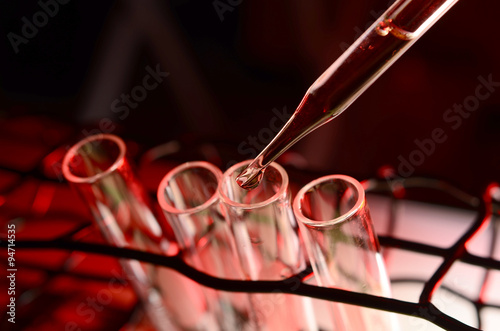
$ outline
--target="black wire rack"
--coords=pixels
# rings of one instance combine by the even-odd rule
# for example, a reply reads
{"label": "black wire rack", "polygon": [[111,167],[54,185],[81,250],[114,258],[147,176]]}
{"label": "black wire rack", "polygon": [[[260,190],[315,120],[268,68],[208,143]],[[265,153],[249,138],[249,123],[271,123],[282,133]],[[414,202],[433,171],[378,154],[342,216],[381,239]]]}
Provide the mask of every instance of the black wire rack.
{"label": "black wire rack", "polygon": [[[480,330],[483,326],[481,311],[486,308],[500,309],[499,305],[485,302],[483,294],[491,280],[491,272],[500,271],[500,261],[493,256],[498,241],[496,227],[492,225],[498,215],[499,208],[497,202],[500,190],[497,184],[490,184],[482,197],[472,196],[441,180],[425,178],[384,178],[367,180],[363,182],[366,191],[390,196],[389,219],[390,235],[379,236],[381,247],[418,253],[443,258],[442,262],[429,279],[424,280],[414,279],[392,279],[393,283],[413,281],[425,283],[418,302],[411,302],[359,293],[333,288],[324,288],[306,284],[305,280],[311,273],[310,269],[280,281],[242,281],[215,278],[197,270],[184,263],[181,256],[164,256],[142,251],[114,247],[85,240],[85,233],[92,231],[92,222],[78,214],[60,214],[64,218],[80,220],[73,228],[58,236],[49,240],[16,240],[15,247],[20,250],[41,250],[52,249],[133,259],[173,269],[199,283],[208,287],[229,292],[268,293],[277,291],[377,309],[415,317],[426,320],[446,330]],[[391,234],[397,221],[396,208],[405,195],[413,189],[442,192],[450,198],[476,212],[475,220],[453,245],[445,248],[399,238]],[[433,295],[452,266],[457,261],[482,268],[481,291],[476,298],[470,298],[454,289],[449,290],[472,303],[476,311],[478,328],[470,326],[454,318],[440,310],[431,302]],[[57,179],[48,177],[38,170],[28,172],[4,168],[3,170],[15,173],[17,179],[1,191],[2,196],[9,198],[9,193],[28,179],[34,180],[40,185],[47,182],[62,185]],[[483,229],[491,232],[492,238],[489,249],[490,256],[486,257],[472,254],[467,250],[468,243]],[[46,271],[50,275],[65,273],[71,277],[83,277],[62,269]],[[0,247],[7,247],[8,242],[3,229]],[[43,267],[31,266],[44,271]]]}

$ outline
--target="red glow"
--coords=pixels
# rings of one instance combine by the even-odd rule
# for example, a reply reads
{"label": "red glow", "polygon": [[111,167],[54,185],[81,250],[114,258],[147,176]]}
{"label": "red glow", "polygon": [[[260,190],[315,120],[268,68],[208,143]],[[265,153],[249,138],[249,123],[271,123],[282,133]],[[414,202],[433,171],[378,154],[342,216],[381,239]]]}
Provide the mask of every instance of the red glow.
{"label": "red glow", "polygon": [[49,183],[41,183],[38,188],[35,198],[32,205],[32,209],[36,214],[40,215],[44,215],[48,210],[50,206],[54,196],[56,188],[55,186]]}
{"label": "red glow", "polygon": [[20,178],[21,177],[17,174],[5,171],[0,169],[0,191],[3,191],[15,184]]}
{"label": "red glow", "polygon": [[63,178],[62,171],[62,160],[69,146],[61,146],[44,157],[41,165],[42,171],[48,178],[57,179]]}
{"label": "red glow", "polygon": [[398,199],[402,199],[404,198],[406,194],[406,190],[402,184],[397,182],[393,182],[393,193],[394,197]]}
{"label": "red glow", "polygon": [[48,151],[48,147],[38,141],[25,142],[18,140],[7,139],[0,137],[0,149],[3,153],[0,153],[0,165],[12,169],[16,169],[22,171],[29,171],[34,169],[38,163]]}
{"label": "red glow", "polygon": [[384,165],[378,169],[377,174],[378,177],[387,179],[390,178],[394,178],[396,174],[394,167],[393,167],[389,165]]}

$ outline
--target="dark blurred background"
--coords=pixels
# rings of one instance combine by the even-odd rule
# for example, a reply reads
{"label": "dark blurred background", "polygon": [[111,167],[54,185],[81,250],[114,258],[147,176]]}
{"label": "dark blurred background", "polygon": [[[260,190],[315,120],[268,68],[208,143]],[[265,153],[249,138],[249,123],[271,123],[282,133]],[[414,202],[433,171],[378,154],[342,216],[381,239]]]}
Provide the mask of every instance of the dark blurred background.
{"label": "dark blurred background", "polygon": [[[15,140],[22,140],[22,130],[15,126],[26,120],[42,123],[60,134],[55,122],[73,127],[82,136],[89,132],[108,131],[150,146],[176,139],[217,142],[233,148],[238,161],[254,156],[271,137],[269,133],[291,114],[310,85],[389,5],[391,1],[339,1],[335,0],[291,1],[236,0],[202,1],[179,0],[169,1],[43,1],[1,2],[0,118],[2,125],[0,148],[0,165],[11,164],[16,157]],[[448,180],[473,193],[479,192],[491,181],[499,181],[500,152],[500,91],[493,92],[459,123],[444,120],[445,113],[456,104],[461,105],[468,96],[474,96],[479,76],[500,82],[500,45],[497,40],[499,4],[494,1],[462,0],[346,111],[338,118],[310,135],[294,147],[292,157],[281,160],[306,169],[326,173],[344,173],[363,179],[375,175],[379,166],[390,165],[398,169],[418,147],[414,141],[430,139],[435,128],[442,129],[447,137],[445,142],[436,143],[435,150],[405,173],[438,177]],[[160,72],[156,79],[144,80],[152,71]]]}

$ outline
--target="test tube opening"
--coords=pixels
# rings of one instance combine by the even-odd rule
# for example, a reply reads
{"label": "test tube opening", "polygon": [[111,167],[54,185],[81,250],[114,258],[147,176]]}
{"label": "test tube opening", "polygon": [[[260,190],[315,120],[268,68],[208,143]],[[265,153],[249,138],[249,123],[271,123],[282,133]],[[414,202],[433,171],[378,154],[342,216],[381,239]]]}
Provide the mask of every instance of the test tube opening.
{"label": "test tube opening", "polygon": [[114,135],[106,134],[97,134],[99,135],[90,136],[80,141],[71,148],[65,155],[62,166],[62,170],[65,177],[68,181],[76,183],[82,183],[86,182],[91,183],[96,181],[117,169],[123,162],[126,152],[126,146],[122,139]]}
{"label": "test tube opening", "polygon": [[294,202],[294,210],[296,215],[304,224],[317,226],[337,224],[346,220],[358,212],[364,202],[364,191],[360,183],[351,177],[343,175],[333,175],[320,178],[311,182],[300,190]]}
{"label": "test tube opening", "polygon": [[168,212],[176,214],[183,213],[194,213],[199,210],[201,210],[216,202],[217,198],[217,189],[222,174],[220,170],[208,162],[200,161],[196,162],[189,162],[181,165],[173,169],[164,177],[159,186],[157,197],[161,207]]}
{"label": "test tube opening", "polygon": [[223,177],[219,190],[222,200],[229,205],[244,209],[249,209],[256,208],[267,205],[285,195],[288,185],[288,177],[284,169],[276,163],[271,163],[264,173],[260,183],[256,188],[249,190],[242,188],[236,180],[240,173],[251,163],[251,159],[236,164],[227,170]]}

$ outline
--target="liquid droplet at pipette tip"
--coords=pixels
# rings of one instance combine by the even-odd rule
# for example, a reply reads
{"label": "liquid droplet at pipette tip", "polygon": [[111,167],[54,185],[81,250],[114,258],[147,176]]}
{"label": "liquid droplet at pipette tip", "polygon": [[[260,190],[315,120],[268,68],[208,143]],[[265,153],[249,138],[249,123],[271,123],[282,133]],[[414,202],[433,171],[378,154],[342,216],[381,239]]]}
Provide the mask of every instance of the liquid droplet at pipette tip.
{"label": "liquid droplet at pipette tip", "polygon": [[264,168],[251,164],[240,173],[236,179],[237,184],[244,189],[249,190],[256,188],[262,180],[264,173]]}

